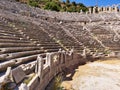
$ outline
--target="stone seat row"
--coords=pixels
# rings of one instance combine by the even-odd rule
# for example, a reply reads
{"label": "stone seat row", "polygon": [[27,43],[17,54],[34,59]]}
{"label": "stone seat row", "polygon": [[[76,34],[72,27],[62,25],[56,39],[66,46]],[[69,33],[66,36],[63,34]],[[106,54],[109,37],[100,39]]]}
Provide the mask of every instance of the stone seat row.
{"label": "stone seat row", "polygon": [[[97,16],[93,17],[94,14],[91,15],[90,13],[89,15],[77,13],[62,12],[58,12],[52,11],[42,10],[38,8],[34,8],[27,6],[27,5],[14,2],[11,3],[11,2],[5,0],[3,4],[3,1],[1,0],[0,3],[1,3],[0,6],[1,8],[8,11],[16,14],[27,15],[29,16],[38,18],[42,16],[47,17],[53,18],[57,18],[59,20],[75,21],[87,22],[92,21],[107,20],[118,20],[119,16],[118,18],[114,13],[108,13],[110,14],[105,13],[95,14]],[[118,14],[117,14],[118,16],[120,15]]]}
{"label": "stone seat row", "polygon": [[[53,52],[58,51],[61,46],[58,46],[60,45],[52,41],[52,42],[49,39],[48,42],[46,42],[40,43],[39,40],[37,42],[36,39],[29,38],[28,39],[26,35],[21,34],[20,38],[16,37],[12,36],[11,37],[3,35],[4,36],[1,36],[0,41],[0,70],[1,72],[7,69],[8,65],[9,66],[13,68],[15,67],[23,64],[27,66],[30,63],[34,62],[39,54],[49,52]],[[11,35],[16,33],[16,36],[18,35],[19,37],[19,32],[17,28],[15,32],[13,32],[14,27],[9,27],[9,26],[4,30],[4,27],[0,26],[3,30],[1,30],[1,34],[2,34],[3,31],[6,34],[10,33]],[[32,71],[35,65],[33,65],[31,69]],[[28,73],[28,68],[26,69],[27,71]],[[22,38],[23,38],[24,36],[24,39],[19,39]],[[6,30],[9,29],[9,31]],[[51,43],[49,43],[50,41]],[[11,32],[12,31],[12,34]]]}
{"label": "stone seat row", "polygon": [[10,67],[14,66],[19,65],[30,62],[36,60],[37,55],[42,54],[40,53],[53,52],[57,51],[59,50],[51,49],[52,50],[49,49],[45,51],[41,50],[29,51],[20,52],[5,54],[1,54],[0,57],[0,63],[1,61],[0,66],[0,71],[3,70],[5,70],[8,66],[12,66]]}
{"label": "stone seat row", "polygon": [[[73,47],[79,45],[80,46],[75,40],[74,38],[69,35],[70,34],[66,32],[65,28],[63,28],[59,25],[57,23],[57,26],[54,22],[54,24],[50,24],[49,22],[44,22],[41,26],[42,27],[44,27],[46,32],[53,35],[51,36],[53,37],[58,41],[56,42],[62,43],[65,47],[68,46],[72,47],[73,45]],[[43,26],[46,25],[44,23],[47,23],[47,27]]]}
{"label": "stone seat row", "polygon": [[0,55],[0,61],[4,61],[2,62],[12,59],[22,57],[24,57],[36,54],[43,53],[45,51],[41,50],[34,50],[32,51],[26,51],[13,53],[9,53]]}
{"label": "stone seat row", "polygon": [[107,26],[103,25],[98,25],[100,26],[95,25],[93,26],[88,26],[88,27],[91,33],[92,32],[106,47],[109,47],[109,49],[114,50],[115,50],[117,49],[115,48],[120,49],[119,46],[120,48],[120,44],[119,41],[120,43],[119,33],[116,32],[115,34],[114,29],[116,28],[110,28],[111,24],[110,27],[108,24]]}
{"label": "stone seat row", "polygon": [[[54,35],[53,35],[54,37],[60,37],[58,35],[55,35],[55,33],[59,33],[59,32],[53,32],[53,31],[50,31],[51,30],[57,29],[57,30],[61,29],[61,28],[59,28],[58,24],[57,26],[55,26],[55,28],[53,26],[57,24],[51,25],[50,23],[46,23],[45,21],[44,24],[43,28],[45,28],[46,30],[49,34],[53,34],[54,33]],[[58,41],[63,41],[62,43],[63,43],[64,46],[66,45],[63,42],[68,40],[66,39],[66,37],[65,37],[65,39],[64,38],[56,38]],[[70,13],[65,13],[71,16],[70,17],[75,15],[72,13],[70,14]],[[45,25],[50,26],[47,29]],[[43,14],[46,13],[47,11],[44,11],[44,13]],[[85,19],[87,17],[87,15],[85,15]],[[63,34],[63,36],[68,36],[68,35],[65,35]],[[34,10],[32,8],[29,9]],[[72,40],[72,41],[75,41],[75,40]],[[71,45],[71,46],[74,46],[74,45]],[[15,3],[14,5],[16,5]],[[38,12],[40,12],[39,10]],[[77,15],[79,15],[78,13]],[[101,14],[101,16],[103,15]],[[110,16],[112,16],[112,14]],[[61,39],[61,40],[58,40]],[[41,11],[42,12],[42,11]],[[56,13],[56,12],[55,12]],[[48,15],[48,14],[47,14]],[[61,14],[62,15],[62,14]],[[115,16],[115,15],[114,16]],[[80,17],[81,17],[81,16]],[[89,17],[89,16],[88,17]],[[43,23],[43,22],[42,23]],[[63,28],[62,28],[63,29]],[[28,29],[27,29],[28,30]],[[48,30],[49,30],[49,31]],[[61,32],[62,33],[62,32]],[[69,42],[70,42],[70,41]]]}
{"label": "stone seat row", "polygon": [[0,43],[4,43],[2,42],[7,43],[33,43],[31,41],[25,40],[17,40],[4,38],[2,38],[4,39],[0,38]]}
{"label": "stone seat row", "polygon": [[28,57],[23,57],[12,59],[8,61],[0,63],[0,70],[1,72],[7,69],[7,67],[13,67],[17,66],[31,62],[36,60],[36,59],[39,54],[35,54],[37,55],[26,56]]}
{"label": "stone seat row", "polygon": [[0,48],[0,54],[9,53],[15,52],[13,53],[17,52],[30,51],[35,50],[39,50],[41,48],[39,47],[30,47],[26,46],[28,47],[10,47],[4,48]]}
{"label": "stone seat row", "polygon": [[[85,30],[82,29],[84,28],[79,25],[74,25],[68,24],[70,25],[64,25],[64,27],[66,27],[68,31],[72,34],[73,34],[74,37],[80,42],[87,47],[92,48],[102,48],[102,47],[93,37],[92,35],[91,37],[91,33],[89,31]],[[85,42],[86,41],[88,42]]]}

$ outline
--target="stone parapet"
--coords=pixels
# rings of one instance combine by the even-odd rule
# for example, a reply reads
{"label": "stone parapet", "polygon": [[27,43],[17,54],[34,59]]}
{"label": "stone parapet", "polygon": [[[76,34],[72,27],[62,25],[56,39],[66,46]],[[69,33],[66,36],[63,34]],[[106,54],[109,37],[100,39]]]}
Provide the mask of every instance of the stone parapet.
{"label": "stone parapet", "polygon": [[70,67],[78,64],[82,64],[86,62],[85,59],[82,58],[81,54],[76,53],[72,52],[73,53],[69,52],[64,52],[60,51],[62,52],[47,53],[43,55],[44,54],[39,55],[37,59],[36,70],[35,69],[36,74],[34,78],[33,76],[33,79],[29,82],[27,86],[28,90],[45,90],[46,87],[55,76],[66,69],[67,68],[72,68]]}

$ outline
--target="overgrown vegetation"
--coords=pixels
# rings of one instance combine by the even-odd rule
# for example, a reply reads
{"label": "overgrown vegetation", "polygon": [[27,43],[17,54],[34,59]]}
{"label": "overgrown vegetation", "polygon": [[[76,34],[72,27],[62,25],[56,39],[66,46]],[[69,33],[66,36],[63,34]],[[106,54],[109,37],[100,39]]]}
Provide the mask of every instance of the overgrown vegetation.
{"label": "overgrown vegetation", "polygon": [[1,84],[0,90],[13,90],[10,86],[11,83],[10,82],[2,85]]}
{"label": "overgrown vegetation", "polygon": [[44,7],[44,9],[56,11],[60,11],[61,8],[59,4],[58,6],[58,3],[53,1],[54,2],[47,2]]}
{"label": "overgrown vegetation", "polygon": [[26,83],[24,84],[29,84],[29,83],[32,79],[34,76],[35,78],[35,74],[33,74],[22,82]]}
{"label": "overgrown vegetation", "polygon": [[61,87],[62,80],[62,76],[59,76],[55,77],[55,82],[54,83],[53,90],[63,90],[63,87]]}
{"label": "overgrown vegetation", "polygon": [[59,0],[17,0],[17,1],[29,4],[31,6],[38,7],[44,9],[55,11],[68,12],[80,12],[82,10],[84,12],[88,11],[88,9],[84,4],[80,3],[76,3],[75,1],[71,2],[70,1],[70,0],[63,1]]}
{"label": "overgrown vegetation", "polygon": [[28,5],[36,7],[39,7],[39,3],[37,1],[33,0],[29,0],[28,3]]}

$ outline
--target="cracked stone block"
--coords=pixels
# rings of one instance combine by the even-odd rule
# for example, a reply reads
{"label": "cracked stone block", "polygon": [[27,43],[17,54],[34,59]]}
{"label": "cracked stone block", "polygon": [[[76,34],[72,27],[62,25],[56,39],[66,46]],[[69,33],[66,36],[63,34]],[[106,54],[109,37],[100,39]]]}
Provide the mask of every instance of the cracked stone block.
{"label": "cracked stone block", "polygon": [[13,68],[12,73],[13,77],[15,82],[18,83],[19,83],[24,79],[26,75],[22,69],[21,67],[18,67],[14,69]]}

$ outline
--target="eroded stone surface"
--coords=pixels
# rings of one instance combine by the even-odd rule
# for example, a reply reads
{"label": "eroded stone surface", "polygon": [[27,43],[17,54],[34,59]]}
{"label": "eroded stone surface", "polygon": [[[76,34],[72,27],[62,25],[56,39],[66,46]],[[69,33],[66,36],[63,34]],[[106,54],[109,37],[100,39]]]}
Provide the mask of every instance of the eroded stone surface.
{"label": "eroded stone surface", "polygon": [[25,77],[26,76],[24,72],[21,67],[18,67],[14,69],[13,68],[12,73],[13,77],[16,83],[20,83]]}
{"label": "eroded stone surface", "polygon": [[[79,67],[76,71],[76,72],[72,78],[73,80],[69,81],[65,81],[62,83],[62,87],[63,86],[67,89],[65,90],[70,90],[72,88],[75,90],[119,90],[120,88],[120,61],[119,61],[120,59],[109,59],[111,60],[100,61],[92,62],[94,63],[89,63],[83,66],[79,66]],[[70,83],[69,85],[67,84]],[[70,87],[71,86],[73,87]]]}

